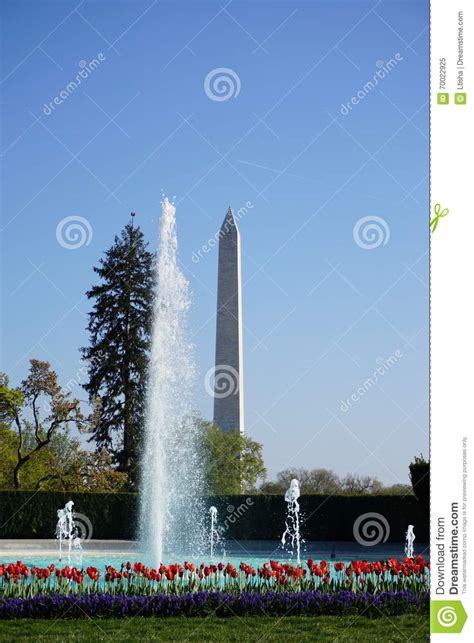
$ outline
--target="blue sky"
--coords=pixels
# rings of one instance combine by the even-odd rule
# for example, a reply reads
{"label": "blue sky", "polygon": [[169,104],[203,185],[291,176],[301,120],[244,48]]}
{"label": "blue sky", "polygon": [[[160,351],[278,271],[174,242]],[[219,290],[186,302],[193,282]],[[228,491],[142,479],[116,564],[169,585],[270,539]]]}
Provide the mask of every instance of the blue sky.
{"label": "blue sky", "polygon": [[[408,481],[408,464],[415,454],[428,451],[428,4],[424,2],[153,2],[3,2],[3,332],[2,366],[15,384],[25,376],[31,356],[50,360],[63,382],[77,378],[81,365],[78,347],[87,344],[85,292],[95,280],[92,269],[133,211],[150,244],[156,244],[162,191],[176,197],[180,259],[193,291],[191,325],[199,369],[195,406],[210,419],[213,401],[205,392],[204,377],[214,360],[217,249],[197,261],[192,256],[216,234],[228,207],[252,206],[239,222],[242,246],[246,428],[262,444],[270,475],[290,466],[331,468],[340,473],[374,474],[388,484]],[[204,89],[205,76],[219,68],[230,68],[240,87],[239,94],[217,102]],[[72,251],[57,242],[56,226],[68,216],[87,219],[87,243]],[[73,81],[82,66],[101,55],[102,61],[49,115],[43,109]],[[374,216],[383,235],[368,248],[355,242],[354,225]],[[403,354],[344,412],[341,407],[396,350]],[[398,53],[400,61],[371,89],[362,89]],[[341,114],[341,105],[363,90],[363,96],[347,115]]]}

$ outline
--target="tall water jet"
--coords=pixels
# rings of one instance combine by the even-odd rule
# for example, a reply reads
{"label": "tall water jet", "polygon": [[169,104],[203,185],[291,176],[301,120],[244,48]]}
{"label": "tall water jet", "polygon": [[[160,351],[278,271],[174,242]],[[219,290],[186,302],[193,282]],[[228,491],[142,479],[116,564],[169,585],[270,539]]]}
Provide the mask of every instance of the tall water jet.
{"label": "tall water jet", "polygon": [[156,565],[163,561],[165,556],[199,554],[204,545],[202,522],[203,510],[201,499],[203,489],[198,430],[198,425],[192,419],[192,394],[195,372],[192,346],[188,338],[186,317],[190,304],[188,283],[178,265],[175,207],[164,197],[162,207],[154,308],[154,317],[147,397],[147,408],[141,477],[140,502],[140,538],[152,563]]}

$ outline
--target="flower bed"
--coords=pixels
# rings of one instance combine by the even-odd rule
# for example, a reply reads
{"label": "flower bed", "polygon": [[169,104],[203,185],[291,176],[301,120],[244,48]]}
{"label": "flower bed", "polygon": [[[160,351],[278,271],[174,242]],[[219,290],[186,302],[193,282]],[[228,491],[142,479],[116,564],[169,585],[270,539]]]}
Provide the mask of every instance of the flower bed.
{"label": "flower bed", "polygon": [[199,591],[194,593],[172,594],[133,595],[106,593],[39,594],[24,598],[0,598],[0,618],[55,618],[59,616],[70,618],[104,617],[147,616],[173,616],[202,617],[213,615],[219,617],[260,615],[265,616],[288,615],[294,616],[350,615],[363,614],[368,617],[393,616],[408,613],[427,613],[429,608],[429,594],[423,591],[416,594],[411,591],[370,593],[341,590],[335,592],[309,591],[300,592],[294,591],[243,592]]}
{"label": "flower bed", "polygon": [[429,592],[429,566],[420,555],[414,558],[405,558],[401,561],[394,559],[373,562],[361,561],[327,563],[324,559],[318,563],[310,559],[305,565],[296,566],[271,560],[256,569],[242,562],[237,570],[231,563],[222,563],[196,566],[192,563],[161,565],[157,568],[148,567],[141,563],[123,563],[119,569],[107,564],[103,573],[95,566],[89,566],[85,569],[67,565],[61,568],[52,564],[47,567],[28,566],[21,562],[0,564],[0,598],[29,598],[38,595],[98,594],[102,592],[107,595],[120,594],[132,596],[141,596],[162,594],[179,595],[198,592],[265,593],[318,591],[325,593],[344,590],[356,594],[360,593],[377,594],[381,592],[399,592],[410,591],[415,595]]}

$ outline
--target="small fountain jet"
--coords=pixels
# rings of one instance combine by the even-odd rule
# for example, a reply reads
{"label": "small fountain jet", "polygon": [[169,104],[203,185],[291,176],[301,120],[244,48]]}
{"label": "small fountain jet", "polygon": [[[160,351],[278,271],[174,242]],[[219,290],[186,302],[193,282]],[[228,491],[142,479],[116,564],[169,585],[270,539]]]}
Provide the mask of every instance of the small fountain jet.
{"label": "small fountain jet", "polygon": [[408,558],[414,558],[414,543],[415,539],[414,526],[409,524],[406,534],[405,555]]}
{"label": "small fountain jet", "polygon": [[281,542],[284,548],[288,539],[292,553],[296,553],[297,563],[300,564],[301,560],[300,556],[301,550],[301,540],[299,516],[300,508],[298,501],[300,493],[299,483],[297,479],[292,479],[289,487],[285,494],[285,500],[287,503],[287,512],[285,520],[285,530],[282,536]]}
{"label": "small fountain jet", "polygon": [[64,508],[57,511],[58,519],[55,532],[56,537],[59,541],[59,561],[62,562],[62,545],[65,540],[68,544],[68,563],[71,564],[71,551],[73,547],[79,556],[79,564],[82,564],[82,549],[81,540],[78,534],[78,530],[75,523],[73,510],[74,502],[71,500],[66,503]]}
{"label": "small fountain jet", "polygon": [[211,519],[210,532],[210,556],[213,560],[215,546],[220,542],[220,536],[219,532],[217,528],[217,509],[215,506],[211,506],[209,510],[210,515]]}

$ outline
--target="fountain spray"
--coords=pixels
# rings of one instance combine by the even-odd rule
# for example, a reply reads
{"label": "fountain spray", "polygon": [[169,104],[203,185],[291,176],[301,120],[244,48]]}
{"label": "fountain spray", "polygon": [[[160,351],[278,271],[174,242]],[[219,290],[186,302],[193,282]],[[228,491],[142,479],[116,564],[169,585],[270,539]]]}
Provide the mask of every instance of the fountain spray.
{"label": "fountain spray", "polygon": [[405,555],[408,558],[414,558],[414,543],[415,539],[414,526],[409,524],[406,534]]}
{"label": "fountain spray", "polygon": [[282,536],[281,541],[283,548],[286,544],[288,539],[292,554],[296,553],[297,563],[300,564],[301,560],[301,540],[299,516],[300,508],[298,501],[300,493],[299,483],[297,479],[292,479],[289,487],[285,494],[285,500],[287,504],[287,511],[285,519],[285,530]]}
{"label": "fountain spray", "polygon": [[141,476],[140,501],[140,538],[153,565],[159,565],[165,555],[197,555],[204,549],[203,524],[204,509],[202,504],[203,484],[198,427],[192,420],[192,394],[195,372],[192,346],[188,338],[187,315],[190,304],[188,283],[178,265],[175,207],[167,198],[163,198],[157,266],[152,343],[147,394],[147,406]]}
{"label": "fountain spray", "polygon": [[66,504],[64,508],[57,511],[58,519],[55,532],[56,537],[59,542],[59,561],[62,562],[62,549],[63,541],[66,541],[68,545],[68,564],[71,564],[71,551],[73,546],[76,553],[77,551],[79,564],[82,564],[82,548],[81,539],[75,521],[75,517],[73,509],[74,503],[71,499]]}

